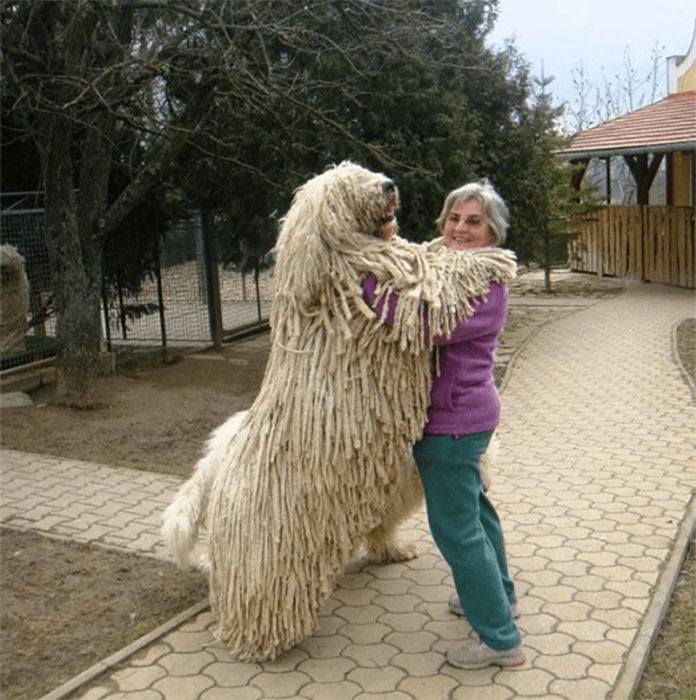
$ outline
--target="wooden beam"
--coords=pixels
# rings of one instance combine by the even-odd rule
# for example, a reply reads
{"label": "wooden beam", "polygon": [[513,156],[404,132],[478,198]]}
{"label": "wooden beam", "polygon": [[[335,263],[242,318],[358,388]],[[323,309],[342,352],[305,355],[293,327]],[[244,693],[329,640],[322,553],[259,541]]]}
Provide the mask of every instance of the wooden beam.
{"label": "wooden beam", "polygon": [[674,154],[669,152],[666,156],[666,199],[665,204],[669,206],[674,205]]}

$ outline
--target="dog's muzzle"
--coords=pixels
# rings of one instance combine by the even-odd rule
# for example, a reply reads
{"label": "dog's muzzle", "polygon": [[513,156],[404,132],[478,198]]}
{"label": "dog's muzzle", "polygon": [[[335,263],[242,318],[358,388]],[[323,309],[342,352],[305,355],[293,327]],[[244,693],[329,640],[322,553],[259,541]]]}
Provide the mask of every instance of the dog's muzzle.
{"label": "dog's muzzle", "polygon": [[384,214],[381,220],[382,224],[392,221],[395,217],[395,213],[398,206],[398,199],[397,188],[393,180],[387,180],[383,183],[382,188],[384,193],[387,197],[387,206],[385,209]]}

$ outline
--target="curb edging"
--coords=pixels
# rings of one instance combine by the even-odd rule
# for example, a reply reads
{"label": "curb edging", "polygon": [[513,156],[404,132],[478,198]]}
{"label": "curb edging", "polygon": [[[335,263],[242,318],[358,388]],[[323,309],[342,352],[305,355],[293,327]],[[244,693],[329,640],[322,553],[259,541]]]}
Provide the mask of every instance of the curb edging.
{"label": "curb edging", "polygon": [[37,700],[62,700],[81,687],[104,673],[109,671],[135,653],[140,651],[155,641],[176,628],[193,617],[209,608],[209,600],[203,600],[185,610],[150,632],[142,636],[130,644],[92,666],[52,691]]}
{"label": "curb edging", "polygon": [[696,534],[696,494],[692,494],[685,516],[681,523],[669,558],[659,577],[646,612],[632,644],[626,656],[623,668],[616,680],[610,697],[619,700],[627,700],[634,697],[649,659],[652,648],[668,610],[691,540]]}

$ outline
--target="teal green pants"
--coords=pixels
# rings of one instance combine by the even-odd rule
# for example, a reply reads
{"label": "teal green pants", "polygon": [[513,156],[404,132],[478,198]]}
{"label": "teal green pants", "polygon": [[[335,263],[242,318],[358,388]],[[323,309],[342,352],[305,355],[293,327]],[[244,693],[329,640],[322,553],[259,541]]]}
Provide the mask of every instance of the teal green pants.
{"label": "teal green pants", "polygon": [[509,576],[501,524],[494,507],[483,491],[479,466],[479,461],[491,438],[492,431],[454,437],[450,436],[426,434],[414,447],[414,455],[424,487],[429,525],[434,541],[451,568],[456,589],[468,621],[484,643],[496,650],[512,648],[520,643],[520,635],[512,617],[511,606],[516,600],[514,586]]}

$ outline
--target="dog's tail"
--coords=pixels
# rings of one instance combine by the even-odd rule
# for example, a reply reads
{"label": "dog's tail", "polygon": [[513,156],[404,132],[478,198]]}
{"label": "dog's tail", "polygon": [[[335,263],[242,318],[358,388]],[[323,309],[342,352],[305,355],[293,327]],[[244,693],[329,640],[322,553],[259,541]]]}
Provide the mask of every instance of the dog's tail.
{"label": "dog's tail", "polygon": [[162,519],[161,534],[173,561],[183,570],[191,569],[191,555],[197,542],[199,529],[204,519],[211,487],[217,471],[227,452],[230,441],[237,433],[248,411],[242,411],[235,414],[213,432],[207,443],[205,452],[194,468],[193,474],[179,489],[172,502],[165,510]]}

